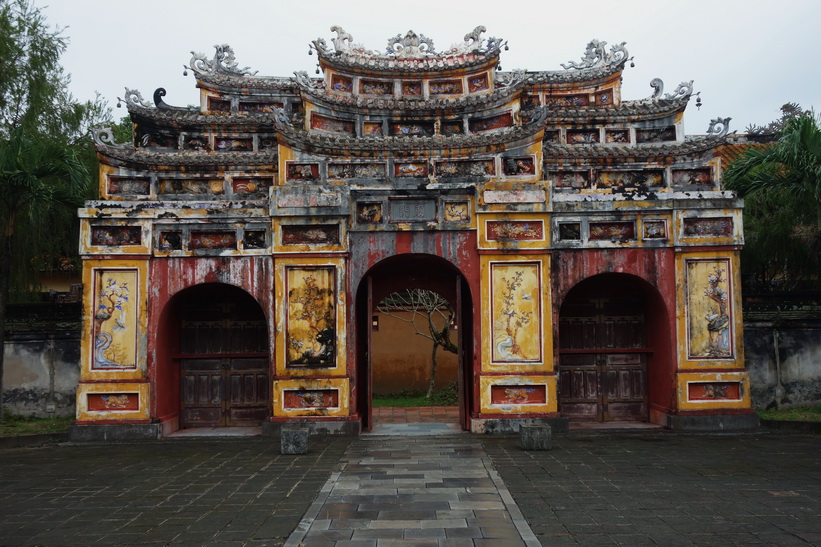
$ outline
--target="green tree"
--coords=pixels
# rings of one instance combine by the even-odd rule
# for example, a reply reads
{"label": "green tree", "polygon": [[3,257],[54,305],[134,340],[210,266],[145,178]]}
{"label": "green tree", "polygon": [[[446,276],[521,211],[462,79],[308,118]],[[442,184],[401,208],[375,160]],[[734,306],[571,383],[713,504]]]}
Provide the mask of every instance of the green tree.
{"label": "green tree", "polygon": [[[92,102],[81,103],[74,100],[67,88],[69,80],[58,61],[67,45],[60,30],[51,30],[39,9],[26,0],[0,0],[0,225],[3,231],[0,241],[0,348],[4,347],[7,304],[13,289],[22,292],[36,283],[37,270],[46,249],[60,247],[59,242],[66,243],[66,232],[75,234],[74,209],[90,194],[89,166],[93,161],[91,144],[81,144],[91,124],[110,116],[110,111],[99,98]],[[3,351],[0,351],[0,420],[2,416]],[[77,247],[75,235],[71,245]]]}
{"label": "green tree", "polygon": [[785,288],[791,288],[812,282],[821,284],[821,159],[821,120],[812,112],[804,112],[799,109],[783,118],[777,129],[777,139],[773,142],[750,146],[728,166],[724,174],[725,186],[745,198],[745,235],[747,239],[742,263],[747,271],[754,274],[760,282],[769,283],[776,282]]}

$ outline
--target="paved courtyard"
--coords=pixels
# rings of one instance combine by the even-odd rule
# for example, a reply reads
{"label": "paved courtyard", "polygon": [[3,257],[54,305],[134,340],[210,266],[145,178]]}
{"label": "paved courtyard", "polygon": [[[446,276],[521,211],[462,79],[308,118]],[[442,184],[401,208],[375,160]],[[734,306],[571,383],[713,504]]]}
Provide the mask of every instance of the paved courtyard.
{"label": "paved courtyard", "polygon": [[[695,436],[655,433],[608,434],[577,432],[555,438],[553,451],[528,453],[517,448],[517,438],[466,435],[399,437],[364,436],[357,439],[312,438],[308,456],[280,456],[275,440],[259,438],[181,439],[138,444],[68,445],[0,450],[0,545],[283,545],[289,539],[295,545],[534,545],[580,544],[585,545],[821,545],[821,437],[775,434]],[[465,477],[447,478],[446,466],[425,478],[420,462],[432,465],[442,457]],[[326,538],[309,536],[310,526],[338,531]],[[344,518],[354,512],[368,513],[359,522]],[[412,452],[418,447],[427,455],[414,463]],[[422,498],[427,494],[438,494],[438,500]]]}

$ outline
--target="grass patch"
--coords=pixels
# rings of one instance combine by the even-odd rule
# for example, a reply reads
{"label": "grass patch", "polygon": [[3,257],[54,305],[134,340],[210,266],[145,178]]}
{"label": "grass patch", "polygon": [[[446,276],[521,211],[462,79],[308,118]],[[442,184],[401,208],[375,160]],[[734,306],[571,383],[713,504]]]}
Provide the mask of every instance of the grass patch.
{"label": "grass patch", "polygon": [[756,410],[760,419],[768,420],[787,421],[821,422],[821,405],[815,406],[806,406],[784,409]]}
{"label": "grass patch", "polygon": [[372,403],[373,407],[410,407],[443,406],[456,406],[458,403],[457,386],[456,382],[451,382],[440,390],[434,392],[429,400],[425,395],[426,391],[416,391],[406,390],[395,394],[379,395],[374,394]]}
{"label": "grass patch", "polygon": [[74,421],[74,417],[34,418],[25,418],[18,416],[6,415],[0,425],[0,437],[10,437],[54,433],[66,433]]}

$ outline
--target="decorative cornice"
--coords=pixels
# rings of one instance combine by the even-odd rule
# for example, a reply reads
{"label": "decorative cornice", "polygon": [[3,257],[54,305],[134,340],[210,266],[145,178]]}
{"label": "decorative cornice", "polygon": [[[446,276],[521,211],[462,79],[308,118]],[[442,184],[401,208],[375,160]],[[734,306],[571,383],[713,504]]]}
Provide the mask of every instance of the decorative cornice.
{"label": "decorative cornice", "polygon": [[340,155],[344,153],[366,152],[371,154],[383,152],[397,152],[410,153],[415,150],[437,150],[491,148],[520,141],[534,136],[544,128],[544,117],[539,115],[545,111],[540,108],[529,112],[529,124],[480,134],[461,135],[366,137],[361,138],[322,134],[306,131],[302,128],[284,123],[277,124],[278,136],[296,149],[335,155]]}
{"label": "decorative cornice", "polygon": [[297,73],[297,84],[304,97],[309,98],[311,102],[332,108],[349,108],[392,111],[401,110],[409,110],[417,114],[421,111],[436,111],[446,109],[460,108],[470,112],[485,108],[493,108],[511,100],[523,89],[525,84],[524,73],[518,73],[508,81],[506,87],[498,87],[491,93],[475,94],[452,98],[421,99],[397,99],[393,97],[373,97],[357,95],[344,95],[336,93],[326,93],[323,87],[317,87],[311,79],[307,79],[307,73]]}
{"label": "decorative cornice", "polygon": [[672,99],[664,99],[656,100],[646,99],[638,101],[625,101],[617,106],[588,106],[584,107],[568,106],[550,106],[547,112],[547,119],[555,123],[571,119],[574,123],[589,119],[596,119],[596,124],[600,124],[602,120],[610,122],[629,122],[634,121],[638,118],[657,118],[667,116],[684,110],[688,104],[689,96]]}

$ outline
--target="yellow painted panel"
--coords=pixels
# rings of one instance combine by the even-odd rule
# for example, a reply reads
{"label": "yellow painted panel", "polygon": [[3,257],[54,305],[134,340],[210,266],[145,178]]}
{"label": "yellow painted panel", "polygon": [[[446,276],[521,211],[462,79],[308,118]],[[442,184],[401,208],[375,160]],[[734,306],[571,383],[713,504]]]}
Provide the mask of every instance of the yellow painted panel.
{"label": "yellow painted panel", "polygon": [[121,379],[135,379],[147,377],[146,361],[147,355],[146,311],[147,307],[147,260],[85,260],[83,264],[84,304],[83,330],[81,345],[81,380]]}
{"label": "yellow painted panel", "polygon": [[345,288],[345,258],[299,258],[277,258],[275,270],[275,294],[277,303],[275,368],[277,376],[301,377],[322,375],[345,376],[347,372],[346,355],[347,296]]}
{"label": "yellow painted panel", "polygon": [[329,416],[340,417],[349,415],[349,380],[345,378],[335,378],[331,379],[306,379],[278,380],[274,382],[273,413],[275,417],[292,416]]}
{"label": "yellow painted panel", "polygon": [[744,372],[711,373],[704,372],[702,373],[679,373],[677,380],[677,393],[679,410],[688,410],[746,409],[751,407],[750,394],[750,382],[748,373]]}
{"label": "yellow painted panel", "polygon": [[[485,413],[511,414],[534,413],[557,413],[556,376],[513,376],[484,376],[480,378],[480,412]],[[543,396],[545,402],[539,402]]]}
{"label": "yellow painted panel", "polygon": [[79,384],[77,389],[76,406],[76,416],[79,421],[113,420],[144,420],[149,418],[149,384],[145,382],[136,383],[132,382],[117,382],[115,383],[107,383]]}
{"label": "yellow painted panel", "polygon": [[679,343],[679,367],[684,369],[709,367],[718,368],[744,368],[743,339],[743,323],[741,313],[740,277],[737,251],[707,251],[705,252],[681,253],[676,257],[677,317],[677,332]]}
{"label": "yellow painted panel", "polygon": [[549,258],[544,256],[512,255],[508,256],[483,255],[481,259],[482,283],[481,291],[482,343],[482,370],[498,372],[546,372],[552,370],[552,356],[553,352],[551,310],[548,268]]}

